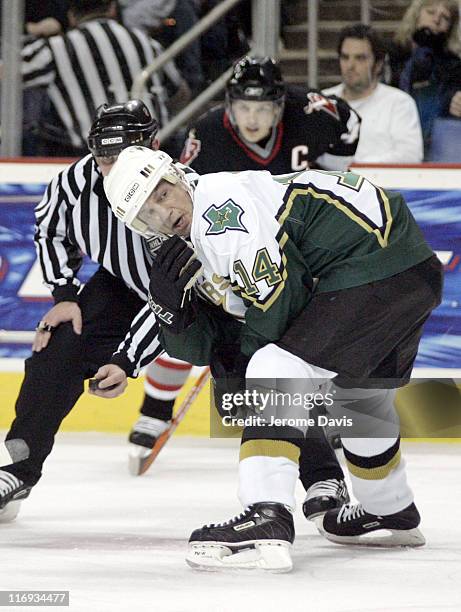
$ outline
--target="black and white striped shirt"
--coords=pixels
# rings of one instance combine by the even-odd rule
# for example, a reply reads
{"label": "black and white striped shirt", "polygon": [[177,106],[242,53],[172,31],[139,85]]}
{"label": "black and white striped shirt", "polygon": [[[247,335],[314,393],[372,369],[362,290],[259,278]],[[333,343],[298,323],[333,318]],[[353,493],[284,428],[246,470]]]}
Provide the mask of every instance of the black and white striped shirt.
{"label": "black and white striped shirt", "polygon": [[[42,199],[35,209],[36,223],[35,240],[39,259],[45,283],[52,292],[56,301],[76,300],[80,284],[77,274],[82,262],[82,252],[120,279],[146,303],[152,259],[144,239],[130,230],[113,215],[103,188],[103,178],[90,154],[60,172],[49,185]],[[141,368],[162,351],[157,338],[158,327],[154,316],[147,303],[134,319],[127,335],[115,354],[114,360],[130,374],[136,376]],[[199,178],[191,168],[183,167],[189,181],[193,183]]]}
{"label": "black and white striped shirt", "polygon": [[[99,18],[87,21],[63,35],[54,36],[48,39],[40,39],[24,47],[22,54],[22,74],[25,87],[47,86],[48,95],[67,133],[67,139],[74,147],[86,147],[86,138],[98,106],[104,103],[122,102],[129,99],[134,78],[163,51],[161,45],[139,30],[126,28],[114,20]],[[183,79],[172,61],[163,67],[149,78],[145,86],[151,95],[146,94],[143,98],[152,113],[158,118],[161,125],[165,125],[168,119],[166,104],[169,95],[176,91]]]}

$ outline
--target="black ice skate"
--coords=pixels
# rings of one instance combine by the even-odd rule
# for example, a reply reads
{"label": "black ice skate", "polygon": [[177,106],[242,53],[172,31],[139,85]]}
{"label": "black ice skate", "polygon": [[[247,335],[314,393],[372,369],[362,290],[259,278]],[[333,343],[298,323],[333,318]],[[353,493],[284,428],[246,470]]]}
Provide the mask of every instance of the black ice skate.
{"label": "black ice skate", "polygon": [[131,475],[138,476],[142,474],[145,461],[150,457],[151,451],[159,437],[170,427],[171,421],[165,421],[144,415],[140,415],[129,436],[130,449],[129,450],[129,471]]}
{"label": "black ice skate", "polygon": [[17,516],[19,512],[21,501],[29,496],[29,494],[32,487],[27,485],[21,480],[16,477],[12,474],[4,470],[0,470],[0,523],[12,522]]}
{"label": "black ice skate", "polygon": [[294,539],[294,526],[291,512],[283,504],[272,502],[259,502],[249,506],[238,516],[224,523],[208,525],[194,531],[189,540],[189,550],[186,560],[190,566],[197,569],[235,568],[242,569],[261,569],[276,572],[286,572],[292,569],[290,549]]}
{"label": "black ice skate", "polygon": [[329,511],[322,517],[318,518],[316,522],[319,530],[328,540],[342,544],[385,547],[409,546],[413,547],[425,545],[425,538],[417,527],[420,522],[420,516],[416,507],[413,503],[406,508],[396,513],[389,515],[376,515],[366,512],[360,504],[346,504],[342,508]]}
{"label": "black ice skate", "polygon": [[307,490],[305,499],[302,507],[304,515],[308,520],[312,520],[322,515],[329,510],[339,508],[350,500],[346,484],[344,480],[332,479],[316,482]]}

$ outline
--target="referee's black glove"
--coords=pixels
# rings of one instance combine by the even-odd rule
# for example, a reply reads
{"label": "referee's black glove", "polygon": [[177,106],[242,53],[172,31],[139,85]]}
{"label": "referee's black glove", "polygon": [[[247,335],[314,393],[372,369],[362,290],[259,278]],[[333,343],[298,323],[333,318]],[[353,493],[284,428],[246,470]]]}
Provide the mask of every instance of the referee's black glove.
{"label": "referee's black glove", "polygon": [[202,264],[197,260],[193,249],[188,246],[186,242],[177,236],[173,236],[165,241],[158,250],[151,269],[148,299],[149,304],[160,325],[174,334],[179,334],[194,321],[196,297],[192,288],[201,272]]}

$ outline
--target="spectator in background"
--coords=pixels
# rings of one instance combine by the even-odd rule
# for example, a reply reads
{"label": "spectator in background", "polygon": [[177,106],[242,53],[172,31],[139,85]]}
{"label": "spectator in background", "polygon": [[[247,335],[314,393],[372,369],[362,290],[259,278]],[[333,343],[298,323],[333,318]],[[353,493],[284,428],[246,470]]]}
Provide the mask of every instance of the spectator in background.
{"label": "spectator in background", "polygon": [[[24,8],[24,35],[23,44],[27,44],[39,37],[47,38],[58,34],[66,30],[68,26],[67,14],[68,6],[68,0],[43,0],[39,2],[26,2]],[[47,98],[46,86],[42,86],[24,90],[23,96],[23,118],[24,116],[22,152],[25,156],[33,155],[37,148],[37,137],[34,128],[38,123]],[[2,21],[2,13],[0,9],[0,32]]]}
{"label": "spectator in background", "polygon": [[433,124],[436,117],[461,117],[461,43],[459,31],[459,6],[457,0],[413,0],[405,14],[395,37],[395,43],[390,52],[391,83],[411,95],[417,104],[422,127],[426,152],[428,152]]}
{"label": "spectator in background", "polygon": [[121,17],[124,25],[129,28],[139,28],[148,31],[149,33],[153,30],[158,30],[162,27],[164,19],[171,15],[175,7],[177,0],[119,0],[119,4],[121,12]]}
{"label": "spectator in background", "polygon": [[338,52],[342,82],[338,85],[322,91],[326,95],[336,95],[345,99],[349,104],[362,118],[360,137],[354,161],[366,163],[420,163],[423,157],[423,146],[421,128],[415,101],[409,95],[396,88],[379,82],[379,77],[382,70],[385,57],[385,47],[377,33],[370,26],[358,24],[342,28],[340,34]]}
{"label": "spectator in background", "polygon": [[[146,65],[150,64],[162,50],[162,46],[142,32],[126,28],[115,20],[118,5],[112,0],[71,0],[69,15],[70,30],[67,34],[38,39],[24,48],[22,54],[22,73],[25,87],[46,87],[48,108],[42,110],[39,131],[40,145],[35,154],[58,156],[74,156],[87,154],[86,137],[97,108],[103,103],[129,99],[134,79]],[[184,105],[189,99],[189,87],[171,61],[158,73],[151,76],[146,83],[145,101],[162,126],[168,121],[169,111],[174,105]]]}
{"label": "spectator in background", "polygon": [[[67,15],[69,0],[42,0],[39,2],[25,2],[24,11],[24,34],[34,37],[42,36],[47,37],[54,35],[66,30],[68,26]],[[0,10],[0,27],[2,22],[2,10]],[[0,9],[2,4],[0,0]]]}
{"label": "spectator in background", "polygon": [[68,26],[67,13],[69,3],[65,0],[41,0],[41,2],[25,2],[25,27],[27,34],[36,37],[47,37],[56,35],[66,30]]}
{"label": "spectator in background", "polygon": [[[252,10],[252,0],[242,0],[221,20],[202,35],[202,54],[207,81],[212,81],[218,77],[235,62],[250,51],[251,41],[253,35]],[[284,0],[280,4],[280,20],[281,30],[280,34],[283,40],[284,34],[284,26],[299,23],[299,12],[303,7],[299,7],[299,0]],[[194,0],[200,15],[204,15],[221,2],[219,0]]]}
{"label": "spectator in background", "polygon": [[[199,18],[194,1],[192,0],[176,0],[174,10],[169,12],[169,17],[165,21],[162,29],[155,36],[164,47],[168,47],[174,42],[189,31],[198,22]],[[176,65],[188,83],[193,95],[198,94],[203,87],[204,77],[202,65],[201,48],[200,38],[197,38],[186,47],[186,49],[175,58]]]}
{"label": "spectator in background", "polygon": [[[166,48],[192,28],[198,22],[198,16],[194,0],[122,0],[120,4],[123,23],[126,27],[143,29]],[[187,46],[186,50],[178,55],[175,59],[176,65],[187,82],[193,94],[198,93],[203,87],[203,76],[200,41],[197,39]]]}
{"label": "spectator in background", "polygon": [[[201,36],[201,49],[205,78],[208,83],[213,81],[221,75],[235,61],[248,52],[250,48],[248,41],[251,30],[251,3],[245,0],[232,10],[222,19],[216,23]],[[221,0],[195,0],[199,16],[202,17],[218,5]]]}

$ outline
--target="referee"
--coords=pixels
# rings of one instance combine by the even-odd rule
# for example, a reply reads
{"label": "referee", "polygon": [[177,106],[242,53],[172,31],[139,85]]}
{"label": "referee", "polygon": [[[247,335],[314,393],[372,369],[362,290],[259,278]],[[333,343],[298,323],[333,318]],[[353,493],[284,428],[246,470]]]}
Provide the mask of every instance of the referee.
{"label": "referee", "polygon": [[[35,241],[45,282],[52,293],[55,304],[44,316],[37,329],[32,356],[25,362],[25,375],[16,404],[16,417],[4,442],[13,462],[0,468],[0,522],[12,519],[19,509],[19,500],[25,497],[40,478],[43,463],[53,448],[55,433],[84,390],[84,379],[93,376],[101,365],[110,363],[119,367],[129,376],[137,376],[140,369],[162,352],[158,341],[156,320],[147,303],[152,247],[140,236],[130,231],[113,215],[103,189],[103,175],[107,174],[122,149],[134,143],[158,149],[157,133],[158,124],[141,101],[134,100],[102,107],[93,124],[88,142],[92,152],[62,171],[49,185],[36,209],[36,226]],[[101,265],[82,290],[77,275],[82,262],[82,252]],[[191,181],[197,176],[192,169],[185,169]],[[171,401],[166,401],[164,411],[171,411]],[[113,392],[108,391],[104,395],[109,398]],[[155,407],[161,412],[161,401]]]}
{"label": "referee", "polygon": [[[22,54],[22,75],[25,88],[46,87],[49,107],[42,115],[39,125],[39,138],[43,148],[39,154],[55,156],[81,156],[87,153],[86,138],[97,109],[103,103],[113,103],[118,100],[128,100],[135,77],[163,51],[161,45],[139,30],[126,28],[116,21],[116,2],[112,0],[71,0],[69,14],[70,29],[66,34],[54,36],[47,39],[41,38],[24,47]],[[147,80],[144,99],[152,115],[157,117],[161,126],[167,124],[169,108],[187,103],[190,93],[188,86],[173,63],[169,62]]]}

